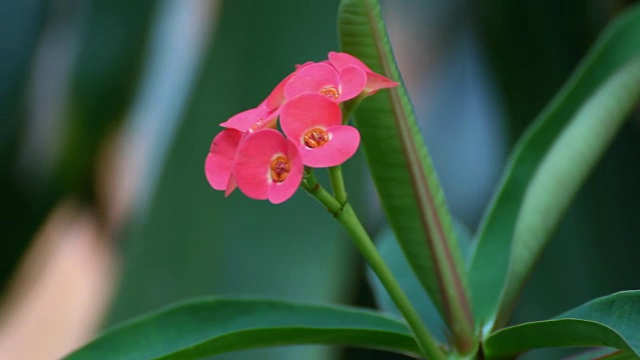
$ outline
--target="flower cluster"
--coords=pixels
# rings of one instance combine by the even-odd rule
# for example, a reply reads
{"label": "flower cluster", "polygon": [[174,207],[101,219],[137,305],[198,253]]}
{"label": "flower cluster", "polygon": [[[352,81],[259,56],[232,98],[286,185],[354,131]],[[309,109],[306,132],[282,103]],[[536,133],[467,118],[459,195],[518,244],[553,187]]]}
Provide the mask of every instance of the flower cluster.
{"label": "flower cluster", "polygon": [[[381,89],[399,85],[381,75],[374,73],[361,61],[346,53],[330,52],[327,60],[318,63],[308,62],[300,66],[277,85],[265,100],[256,107],[240,113],[220,124],[225,129],[214,138],[205,162],[205,174],[211,186],[217,190],[224,190],[227,196],[237,187],[247,196],[254,199],[267,199],[273,203],[281,203],[293,195],[301,183],[304,167],[321,168],[340,165],[352,156],[359,146],[360,136],[356,129],[343,123],[341,103],[370,95]],[[277,130],[278,120],[283,133]]]}

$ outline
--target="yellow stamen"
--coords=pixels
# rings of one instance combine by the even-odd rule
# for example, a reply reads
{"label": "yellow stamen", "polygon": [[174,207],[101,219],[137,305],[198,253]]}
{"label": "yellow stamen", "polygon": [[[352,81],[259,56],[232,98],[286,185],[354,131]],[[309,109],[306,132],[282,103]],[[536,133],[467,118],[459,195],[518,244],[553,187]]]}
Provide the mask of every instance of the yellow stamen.
{"label": "yellow stamen", "polygon": [[324,95],[333,100],[337,100],[340,95],[340,93],[337,88],[331,87],[324,87],[326,88],[322,88],[320,91],[321,94]]}
{"label": "yellow stamen", "polygon": [[320,128],[313,128],[305,133],[303,139],[304,139],[304,143],[307,147],[312,148],[316,148],[322,146],[327,143],[330,139],[329,138],[329,134],[324,130]]}
{"label": "yellow stamen", "polygon": [[278,155],[272,159],[270,166],[271,171],[270,172],[272,180],[276,182],[282,182],[288,177],[290,170],[290,165],[289,160],[286,156]]}

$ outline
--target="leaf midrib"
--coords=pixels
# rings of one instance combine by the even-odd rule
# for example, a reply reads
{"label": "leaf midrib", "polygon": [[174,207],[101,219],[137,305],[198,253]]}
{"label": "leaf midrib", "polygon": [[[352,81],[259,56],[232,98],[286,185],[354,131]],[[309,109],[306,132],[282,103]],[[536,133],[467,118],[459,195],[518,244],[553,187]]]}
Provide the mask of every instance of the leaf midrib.
{"label": "leaf midrib", "polygon": [[[406,141],[401,141],[404,156],[408,164],[408,170],[416,197],[420,214],[420,221],[426,237],[430,236],[429,217],[427,213],[431,212],[436,231],[435,241],[439,242],[440,247],[444,252],[445,265],[452,275],[456,297],[461,303],[464,317],[468,324],[473,328],[473,318],[468,301],[468,297],[460,280],[461,278],[447,243],[447,238],[433,200],[423,166],[412,138],[410,129],[407,128],[407,117],[402,108],[402,103],[399,97],[397,89],[389,89],[388,95],[393,106],[394,118],[400,137]],[[436,243],[425,240],[431,252],[436,271],[436,277],[442,298],[442,303],[449,325],[453,322],[448,294],[445,288],[445,283],[442,274],[443,269],[436,254]],[[367,14],[372,33],[375,39],[375,48],[386,76],[392,74],[392,68],[386,57],[382,48],[382,39],[375,21],[372,17],[373,12],[370,2],[365,2],[367,9]]]}

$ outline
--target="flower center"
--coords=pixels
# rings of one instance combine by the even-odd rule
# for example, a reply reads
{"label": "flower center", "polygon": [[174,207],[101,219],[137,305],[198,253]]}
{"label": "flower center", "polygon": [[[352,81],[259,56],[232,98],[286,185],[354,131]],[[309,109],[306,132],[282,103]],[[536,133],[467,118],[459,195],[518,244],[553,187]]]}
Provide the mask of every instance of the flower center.
{"label": "flower center", "polygon": [[276,182],[283,182],[287,178],[290,171],[290,165],[289,160],[286,156],[278,155],[271,160],[270,169],[271,178]]}
{"label": "flower center", "polygon": [[322,88],[320,91],[321,94],[326,96],[331,99],[334,100],[338,99],[338,98],[340,94],[338,90],[334,87],[329,86],[329,87]]}
{"label": "flower center", "polygon": [[307,147],[311,148],[315,148],[325,145],[329,140],[329,134],[324,130],[320,128],[314,128],[304,133],[304,143]]}

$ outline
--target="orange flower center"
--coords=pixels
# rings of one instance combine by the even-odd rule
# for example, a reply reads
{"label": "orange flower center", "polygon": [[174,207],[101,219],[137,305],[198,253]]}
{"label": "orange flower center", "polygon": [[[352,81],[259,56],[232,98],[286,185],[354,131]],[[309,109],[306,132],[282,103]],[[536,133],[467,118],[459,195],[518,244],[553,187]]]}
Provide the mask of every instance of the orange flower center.
{"label": "orange flower center", "polygon": [[325,145],[329,140],[329,134],[324,130],[320,128],[314,128],[304,133],[304,143],[307,147],[311,148],[315,148]]}
{"label": "orange flower center", "polygon": [[331,99],[334,100],[338,99],[338,98],[340,94],[338,90],[334,87],[324,87],[326,88],[322,88],[320,91],[321,94],[326,96]]}
{"label": "orange flower center", "polygon": [[282,155],[278,155],[272,159],[270,166],[270,170],[271,178],[276,182],[282,182],[288,177],[291,167],[288,158]]}

